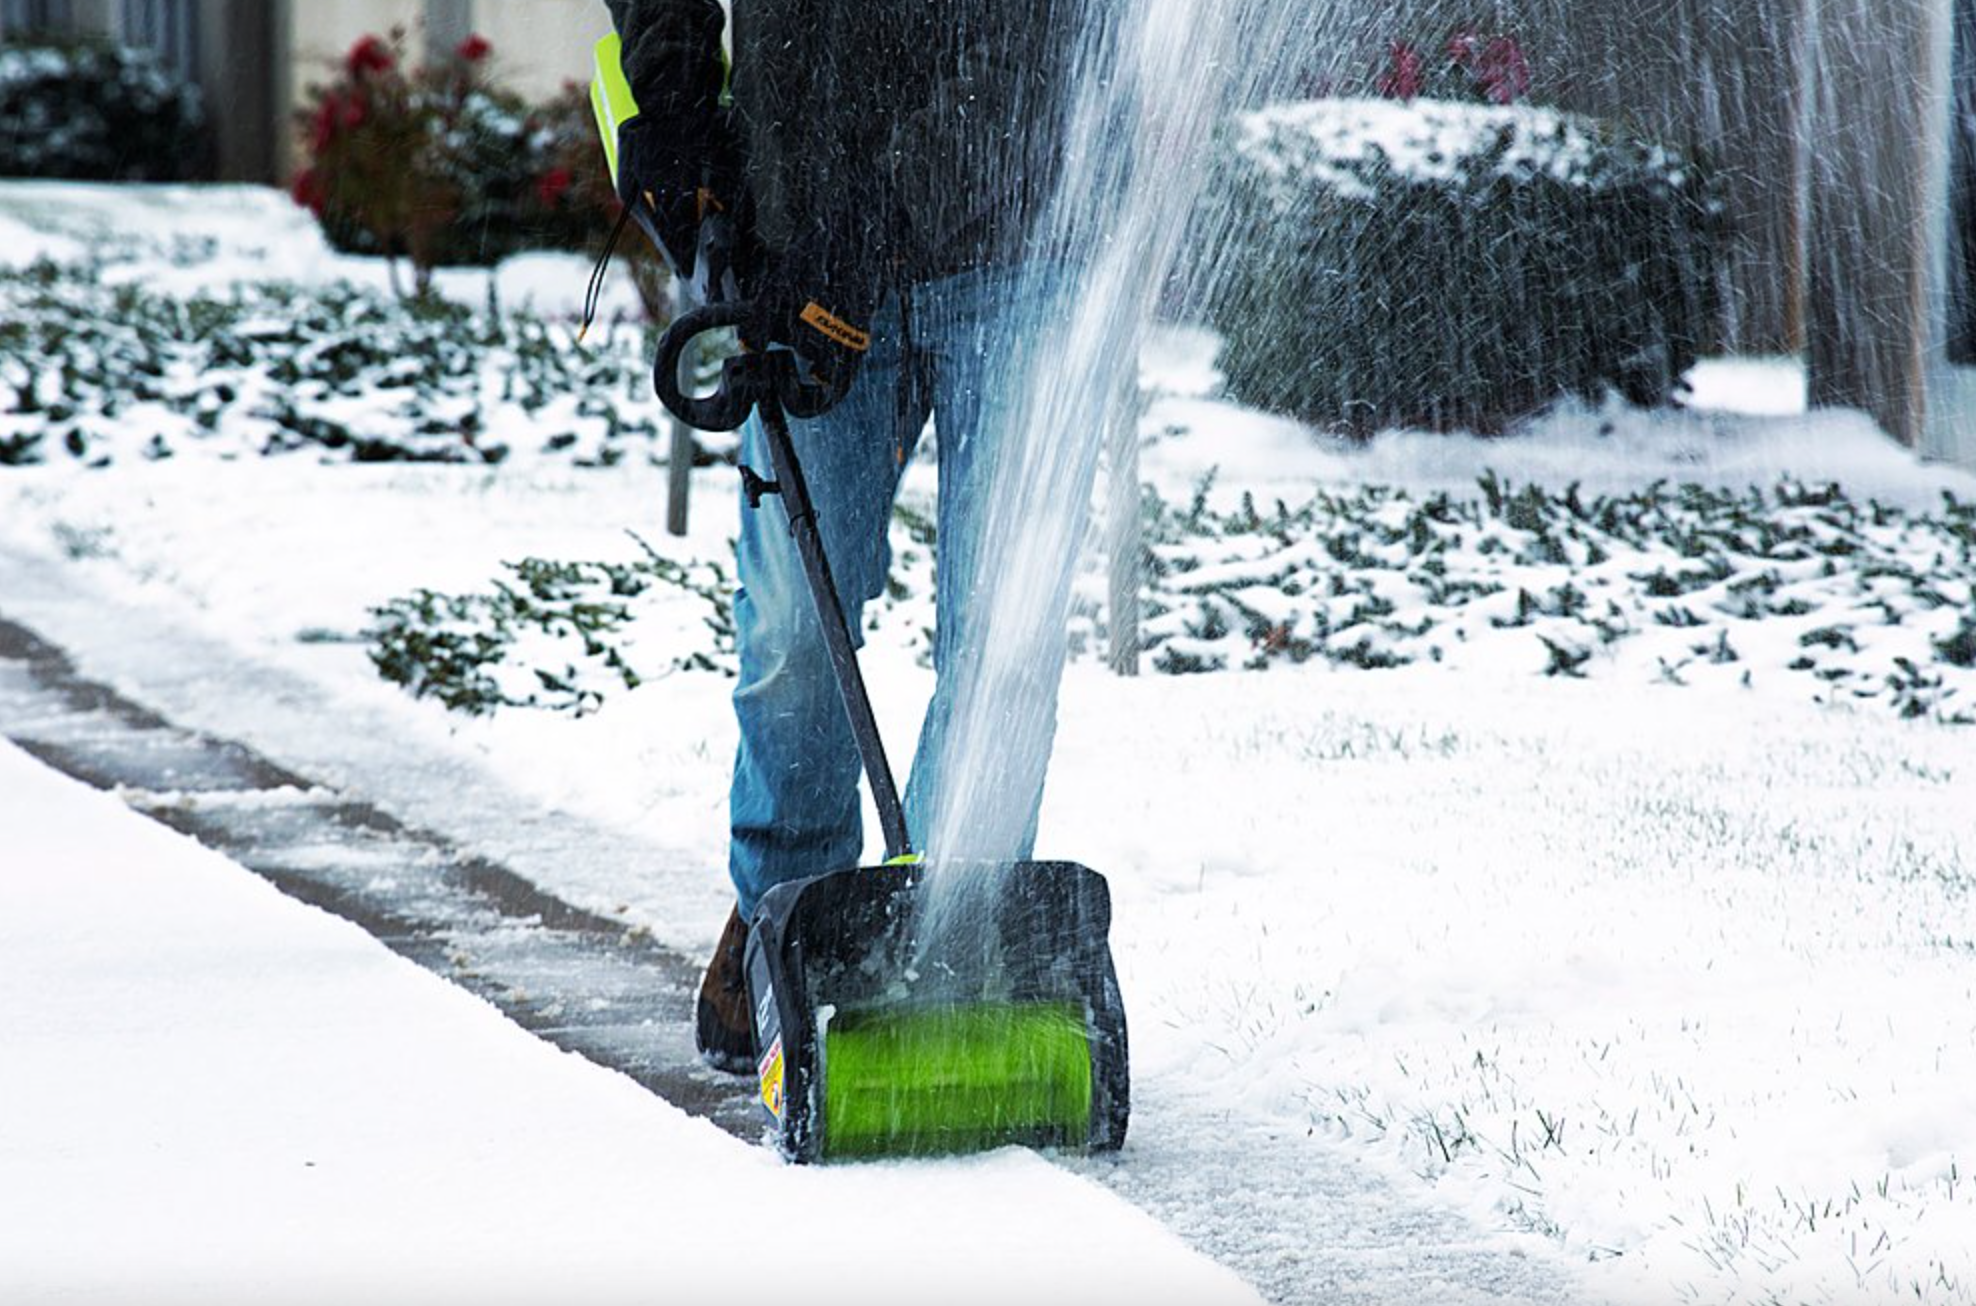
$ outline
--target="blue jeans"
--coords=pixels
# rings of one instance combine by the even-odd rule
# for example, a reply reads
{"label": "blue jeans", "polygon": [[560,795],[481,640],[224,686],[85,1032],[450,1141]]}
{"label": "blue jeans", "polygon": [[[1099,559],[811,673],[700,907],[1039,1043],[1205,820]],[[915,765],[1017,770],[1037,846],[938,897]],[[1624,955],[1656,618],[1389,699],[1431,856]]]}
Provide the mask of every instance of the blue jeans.
{"label": "blue jeans", "polygon": [[[782,502],[769,495],[756,510],[743,505],[737,551],[739,587],[734,607],[740,670],[734,701],[741,734],[730,796],[730,870],[744,918],[751,916],[761,895],[776,884],[855,866],[862,851],[861,764]],[[910,291],[912,347],[927,382],[938,433],[938,583],[934,656],[936,673],[953,665],[968,636],[966,602],[979,560],[981,513],[972,510],[988,491],[997,404],[1023,364],[1010,356],[1037,333],[1027,328],[1052,309],[1057,279],[1031,271],[988,268],[929,283]],[[882,594],[891,560],[887,535],[898,483],[920,431],[901,429],[899,386],[904,363],[900,306],[896,299],[881,307],[857,384],[844,402],[820,418],[792,424],[794,441],[815,503],[819,530],[854,639],[862,644],[862,605]],[[932,775],[953,706],[952,676],[941,675],[927,713],[904,799],[914,846],[923,848],[937,777]],[[772,470],[760,421],[751,420],[742,435],[741,460],[766,477]],[[1022,856],[1033,846],[1043,782],[1040,764],[1029,786],[1030,830]],[[1043,709],[1055,723],[1054,675]]]}

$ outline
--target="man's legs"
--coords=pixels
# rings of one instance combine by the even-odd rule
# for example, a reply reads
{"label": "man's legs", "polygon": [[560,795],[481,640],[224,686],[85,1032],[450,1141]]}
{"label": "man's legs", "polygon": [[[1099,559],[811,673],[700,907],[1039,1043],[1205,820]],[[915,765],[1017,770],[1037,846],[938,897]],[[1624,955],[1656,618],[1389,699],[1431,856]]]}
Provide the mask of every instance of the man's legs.
{"label": "man's legs", "polygon": [[[939,805],[958,806],[985,827],[984,841],[997,857],[1030,855],[1055,727],[1058,688],[1065,654],[1063,631],[1012,633],[1034,647],[983,672],[985,614],[975,600],[990,589],[996,559],[981,556],[999,438],[1030,368],[1048,364],[1037,355],[1045,324],[1062,311],[1060,278],[1034,270],[996,269],[966,273],[920,287],[913,293],[915,344],[932,362],[940,453],[936,690],[923,726],[906,796],[910,831],[922,850],[939,827]],[[862,850],[861,765],[781,501],[771,495],[756,509],[742,508],[735,615],[742,674],[734,696],[741,734],[731,795],[731,871],[744,917],[775,883],[855,865]],[[855,639],[862,643],[860,608],[882,593],[890,560],[886,533],[899,477],[897,390],[901,363],[898,310],[889,304],[874,325],[875,345],[849,398],[822,418],[793,425],[826,549]],[[971,773],[954,783],[992,790],[993,802],[949,784],[955,723],[985,733],[982,705],[961,703],[964,693],[986,696],[1000,715],[994,740],[963,740]],[[743,431],[742,460],[766,477],[772,471],[758,420]],[[1075,559],[1067,555],[1038,588],[1067,588]],[[1058,487],[1079,514],[1091,493],[1089,483]],[[1022,595],[1023,605],[1057,606],[1060,595]]]}
{"label": "man's legs", "polygon": [[[861,855],[860,762],[782,499],[767,495],[756,509],[743,503],[736,558],[740,586],[733,604],[741,674],[733,697],[741,734],[730,797],[732,834],[730,868],[743,918],[750,917],[761,894],[777,883],[853,866]],[[862,642],[860,609],[882,591],[889,564],[888,525],[899,476],[895,403],[899,363],[898,316],[889,306],[874,322],[874,345],[849,398],[819,419],[792,423],[792,434],[813,500],[824,547],[855,641]],[[758,417],[743,430],[741,460],[766,479],[774,474]]]}

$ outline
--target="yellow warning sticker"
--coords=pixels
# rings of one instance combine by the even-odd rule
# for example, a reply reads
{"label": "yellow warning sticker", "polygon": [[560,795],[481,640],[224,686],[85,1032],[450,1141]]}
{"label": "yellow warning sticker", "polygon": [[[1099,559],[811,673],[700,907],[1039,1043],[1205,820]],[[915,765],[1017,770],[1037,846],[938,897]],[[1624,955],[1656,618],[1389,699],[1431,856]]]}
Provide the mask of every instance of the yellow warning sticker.
{"label": "yellow warning sticker", "polygon": [[759,1068],[762,1101],[773,1116],[779,1121],[784,1117],[784,1061],[782,1040],[778,1037],[760,1063]]}

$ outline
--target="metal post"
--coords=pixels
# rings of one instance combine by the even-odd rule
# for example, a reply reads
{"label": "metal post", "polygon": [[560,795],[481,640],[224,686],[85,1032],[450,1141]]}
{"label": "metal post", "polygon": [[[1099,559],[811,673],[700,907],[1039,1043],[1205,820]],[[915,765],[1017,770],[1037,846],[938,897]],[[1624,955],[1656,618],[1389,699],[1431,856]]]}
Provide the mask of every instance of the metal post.
{"label": "metal post", "polygon": [[472,0],[425,0],[424,13],[426,58],[434,64],[450,57],[460,44],[473,34],[474,20]]}
{"label": "metal post", "polygon": [[[692,471],[698,447],[694,429],[674,414],[671,418],[671,436],[668,463],[667,530],[674,537],[687,535]],[[689,395],[695,390],[690,374],[698,367],[699,350],[697,344],[689,344],[682,359],[681,370],[688,375],[682,386]],[[690,308],[684,285],[674,278],[671,292],[672,310],[675,318]]]}
{"label": "metal post", "polygon": [[1144,403],[1138,380],[1138,354],[1136,349],[1129,354],[1131,361],[1119,399],[1113,406],[1113,419],[1108,436],[1108,476],[1106,518],[1109,583],[1109,664],[1118,675],[1129,677],[1139,675],[1141,644],[1139,628],[1142,543],[1140,503],[1139,430]]}

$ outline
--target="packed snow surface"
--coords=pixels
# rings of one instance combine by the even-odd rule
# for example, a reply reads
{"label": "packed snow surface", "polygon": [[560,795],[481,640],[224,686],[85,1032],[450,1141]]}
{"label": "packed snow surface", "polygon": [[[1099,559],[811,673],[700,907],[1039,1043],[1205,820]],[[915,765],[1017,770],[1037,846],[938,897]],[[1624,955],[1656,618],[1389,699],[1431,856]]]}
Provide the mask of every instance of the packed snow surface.
{"label": "packed snow surface", "polygon": [[0,742],[0,820],[7,832],[0,884],[0,970],[15,998],[1,1015],[0,1298],[10,1303],[325,1303],[769,1301],[791,1292],[820,1303],[1065,1300],[1129,1303],[1254,1301],[1249,1290],[1140,1212],[1035,1156],[1014,1151],[943,1165],[796,1169],[654,1099],[631,1081],[540,1043],[474,998],[396,957],[356,928],[287,899],[252,875]]}

